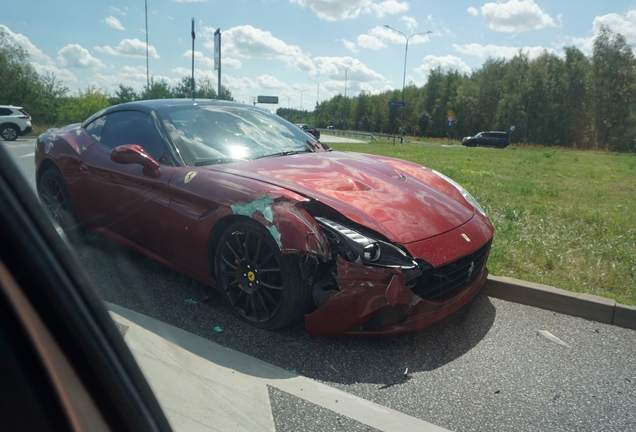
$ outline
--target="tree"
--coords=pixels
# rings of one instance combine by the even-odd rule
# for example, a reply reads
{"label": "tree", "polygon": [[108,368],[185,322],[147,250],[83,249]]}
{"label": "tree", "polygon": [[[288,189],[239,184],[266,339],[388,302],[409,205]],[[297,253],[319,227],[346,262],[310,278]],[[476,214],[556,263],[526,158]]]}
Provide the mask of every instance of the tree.
{"label": "tree", "polygon": [[632,147],[631,139],[625,136],[625,133],[634,122],[634,118],[630,111],[630,106],[636,95],[636,73],[633,52],[622,35],[612,33],[609,27],[603,25],[594,42],[594,48],[592,58],[593,64],[594,96],[593,100],[596,132],[595,141],[595,147],[617,150],[627,150]]}
{"label": "tree", "polygon": [[142,92],[140,96],[141,100],[158,99],[165,99],[172,98],[172,92],[169,86],[163,78],[157,82],[155,81],[153,75],[150,78],[150,85],[145,88]]}
{"label": "tree", "polygon": [[77,92],[77,96],[68,98],[65,104],[59,109],[59,118],[64,124],[82,122],[92,115],[110,105],[106,94],[89,85],[84,91],[80,90]]}
{"label": "tree", "polygon": [[118,88],[115,92],[115,96],[109,99],[110,104],[113,105],[130,102],[134,101],[139,100],[139,96],[133,88],[129,86],[125,86],[120,83]]}
{"label": "tree", "polygon": [[198,81],[197,92],[196,98],[209,99],[217,99],[217,92],[215,91],[215,87],[210,78],[204,77]]}
{"label": "tree", "polygon": [[30,104],[37,100],[37,90],[39,78],[35,70],[29,61],[29,55],[23,48],[17,45],[9,35],[0,28],[0,104],[11,105],[15,105],[29,107]]}
{"label": "tree", "polygon": [[[172,89],[172,97],[177,98],[192,98],[192,76],[183,76],[180,80],[178,84]],[[196,90],[196,97],[200,98],[199,92]]]}

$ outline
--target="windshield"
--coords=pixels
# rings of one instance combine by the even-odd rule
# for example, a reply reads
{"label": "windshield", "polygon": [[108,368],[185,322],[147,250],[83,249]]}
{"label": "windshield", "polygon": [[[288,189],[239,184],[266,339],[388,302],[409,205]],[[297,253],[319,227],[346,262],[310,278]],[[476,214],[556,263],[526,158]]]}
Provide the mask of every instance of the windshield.
{"label": "windshield", "polygon": [[179,150],[187,165],[203,165],[229,162],[237,160],[249,160],[272,156],[314,151],[315,147],[308,143],[310,137],[296,126],[264,110],[235,105],[221,104],[204,104],[194,103],[190,106],[167,106],[158,110],[175,144]]}

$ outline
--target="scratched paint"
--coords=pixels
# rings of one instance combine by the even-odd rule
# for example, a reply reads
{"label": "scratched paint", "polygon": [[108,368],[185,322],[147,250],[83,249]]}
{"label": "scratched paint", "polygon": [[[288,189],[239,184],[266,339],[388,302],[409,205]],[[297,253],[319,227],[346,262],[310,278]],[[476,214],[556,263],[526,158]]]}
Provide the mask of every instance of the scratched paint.
{"label": "scratched paint", "polygon": [[234,214],[242,215],[247,216],[251,218],[254,212],[259,211],[263,214],[264,218],[271,223],[273,220],[273,212],[271,208],[271,204],[275,201],[267,195],[263,198],[255,200],[251,202],[244,204],[235,204],[231,206]]}
{"label": "scratched paint", "polygon": [[[254,213],[260,211],[267,222],[273,223],[274,215],[271,206],[275,201],[268,195],[245,204],[235,204],[231,206],[233,213],[239,215],[247,216],[252,218]],[[265,226],[265,228],[269,231],[281,250],[282,249],[281,234],[275,225]]]}

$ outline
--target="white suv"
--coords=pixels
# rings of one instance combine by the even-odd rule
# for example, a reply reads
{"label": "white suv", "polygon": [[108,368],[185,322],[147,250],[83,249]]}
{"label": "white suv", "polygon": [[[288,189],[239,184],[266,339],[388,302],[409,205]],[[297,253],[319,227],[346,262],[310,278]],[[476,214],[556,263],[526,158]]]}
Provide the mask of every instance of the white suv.
{"label": "white suv", "polygon": [[31,132],[32,130],[31,116],[20,107],[3,105],[0,105],[0,137],[6,141],[13,141],[19,136],[25,135]]}

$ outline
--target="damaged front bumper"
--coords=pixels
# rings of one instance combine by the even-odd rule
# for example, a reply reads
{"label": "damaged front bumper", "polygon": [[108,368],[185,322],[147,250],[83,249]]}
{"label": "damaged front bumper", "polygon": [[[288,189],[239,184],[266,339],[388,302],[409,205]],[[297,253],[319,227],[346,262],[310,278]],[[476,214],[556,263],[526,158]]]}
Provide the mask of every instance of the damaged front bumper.
{"label": "damaged front bumper", "polygon": [[457,310],[473,298],[485,283],[488,273],[485,264],[479,271],[472,274],[468,283],[437,301],[426,300],[413,292],[406,284],[402,273],[399,269],[378,268],[370,267],[346,261],[339,257],[337,263],[337,276],[341,291],[333,292],[327,302],[317,310],[305,316],[306,331],[311,336],[374,336],[404,333],[423,328],[439,320]]}

